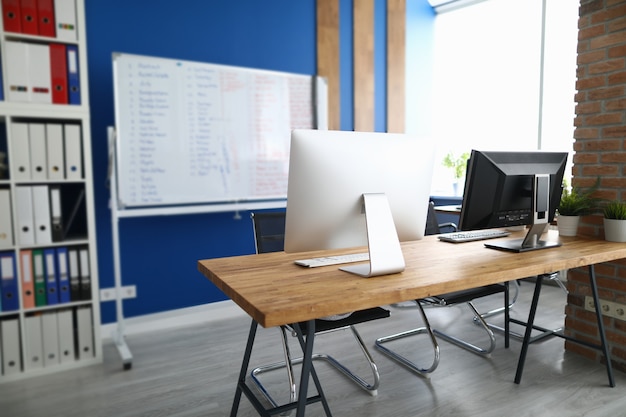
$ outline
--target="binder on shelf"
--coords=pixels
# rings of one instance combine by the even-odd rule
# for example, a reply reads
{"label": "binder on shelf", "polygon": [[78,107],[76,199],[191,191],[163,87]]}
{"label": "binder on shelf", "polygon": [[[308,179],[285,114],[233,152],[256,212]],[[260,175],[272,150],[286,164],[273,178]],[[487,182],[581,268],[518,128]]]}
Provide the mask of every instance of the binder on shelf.
{"label": "binder on shelf", "polygon": [[47,159],[47,177],[51,180],[60,180],[65,178],[64,169],[64,165],[63,128],[62,124],[46,124],[46,137]]}
{"label": "binder on shelf", "polygon": [[25,310],[26,309],[35,307],[35,290],[33,272],[33,267],[32,250],[23,250],[20,253],[21,278],[22,298]]}
{"label": "binder on shelf", "polygon": [[10,194],[10,190],[6,188],[2,188],[0,191],[0,249],[5,249],[13,246],[13,228],[11,204]]}
{"label": "binder on shelf", "polygon": [[62,44],[50,44],[50,71],[52,86],[52,102],[55,104],[68,104],[68,83],[67,79],[68,75],[67,66],[67,57],[66,46]]}
{"label": "binder on shelf", "polygon": [[3,24],[4,30],[8,32],[15,32],[19,33],[22,32],[21,23],[20,0],[2,0]]}
{"label": "binder on shelf", "polygon": [[4,101],[4,89],[3,85],[4,83],[3,79],[4,80],[2,68],[2,57],[0,54],[0,80],[2,80],[2,82],[0,82],[0,101]]}
{"label": "binder on shelf", "polygon": [[82,163],[81,140],[81,126],[74,124],[64,124],[65,166],[66,179],[82,179]]}
{"label": "binder on shelf", "polygon": [[50,207],[51,225],[52,241],[55,242],[62,241],[64,238],[64,232],[62,211],[61,200],[61,186],[53,186],[49,186],[50,194]]}
{"label": "binder on shelf", "polygon": [[79,257],[80,279],[80,292],[81,300],[91,300],[91,279],[90,272],[89,255],[89,251],[86,247],[79,250]]}
{"label": "binder on shelf", "polygon": [[54,248],[48,248],[43,250],[45,262],[45,272],[46,294],[47,305],[55,305],[60,303],[58,283],[59,281],[58,272],[58,267],[56,257],[56,252]]}
{"label": "binder on shelf", "polygon": [[70,297],[71,301],[76,301],[81,300],[80,283],[80,275],[78,255],[78,249],[68,249],[68,265],[70,288]]}
{"label": "binder on shelf", "polygon": [[29,75],[27,70],[28,66],[28,43],[12,41],[6,41],[5,44],[6,57],[5,55],[7,84],[8,88],[6,95],[8,101],[22,101],[20,102],[30,101],[29,82]]}
{"label": "binder on shelf", "polygon": [[70,292],[70,286],[68,268],[68,249],[65,247],[57,247],[56,250],[57,261],[58,281],[58,289],[59,299],[60,303],[66,303],[71,301]]}
{"label": "binder on shelf", "polygon": [[44,257],[43,250],[38,249],[32,250],[33,272],[34,287],[35,293],[35,305],[38,307],[47,305],[46,288],[46,282],[45,261]]}
{"label": "binder on shelf", "polygon": [[58,321],[56,312],[47,312],[41,315],[42,337],[43,359],[43,366],[48,367],[60,364],[59,351],[59,344]]}
{"label": "binder on shelf", "polygon": [[11,153],[10,167],[11,165],[11,177],[17,181],[31,180],[30,148],[28,130],[28,124],[26,123],[12,122],[11,125],[10,137]]}
{"label": "binder on shelf", "polygon": [[1,321],[0,322],[0,326],[2,354],[2,361],[3,375],[7,376],[17,374],[21,372],[20,334],[18,319],[6,319]]}
{"label": "binder on shelf", "polygon": [[29,43],[27,48],[28,52],[28,79],[31,90],[31,97],[30,101],[40,103],[52,103],[52,90],[50,68],[50,47],[46,44],[41,44]]}
{"label": "binder on shelf", "polygon": [[29,146],[31,162],[31,180],[47,180],[47,159],[45,127],[44,123],[28,123],[28,130]]}
{"label": "binder on shelf", "polygon": [[16,201],[18,233],[18,240],[21,245],[33,245],[35,242],[34,223],[33,204],[33,200],[31,188],[30,186],[15,187]]}
{"label": "binder on shelf", "polygon": [[88,235],[87,230],[86,211],[85,190],[82,185],[72,187],[67,185],[63,188],[61,196],[62,200],[61,204],[64,227],[63,232],[63,240],[72,239],[85,239]]}
{"label": "binder on shelf", "polygon": [[14,311],[19,309],[18,278],[14,252],[4,252],[0,253],[0,284],[1,288],[0,290],[2,297],[2,311]]}
{"label": "binder on shelf", "polygon": [[67,51],[68,85],[68,103],[74,105],[81,105],[80,75],[79,70],[78,49],[75,45],[67,45],[66,49]]}
{"label": "binder on shelf", "polygon": [[34,224],[35,228],[35,240],[36,244],[52,244],[51,225],[50,200],[48,186],[46,185],[36,185],[32,187]]}
{"label": "binder on shelf", "polygon": [[38,25],[37,8],[37,0],[20,0],[21,24],[22,29],[22,33],[33,35],[38,35],[39,33]]}
{"label": "binder on shelf", "polygon": [[25,339],[24,350],[24,370],[28,371],[41,368],[43,367],[43,352],[42,329],[41,315],[33,315],[31,316],[26,316],[24,322],[25,334],[24,341]]}
{"label": "binder on shelf", "polygon": [[71,309],[64,309],[57,312],[58,335],[59,343],[59,359],[62,364],[75,361],[75,341],[74,337],[73,314]]}
{"label": "binder on shelf", "polygon": [[77,34],[77,20],[75,0],[55,0],[56,35],[57,39],[69,41],[75,41],[78,39]]}
{"label": "binder on shelf", "polygon": [[79,360],[89,359],[94,357],[94,343],[93,338],[92,315],[91,307],[88,306],[84,307],[79,307],[76,309],[78,350],[78,356]]}
{"label": "binder on shelf", "polygon": [[38,26],[39,36],[55,37],[55,29],[54,6],[54,0],[37,0]]}

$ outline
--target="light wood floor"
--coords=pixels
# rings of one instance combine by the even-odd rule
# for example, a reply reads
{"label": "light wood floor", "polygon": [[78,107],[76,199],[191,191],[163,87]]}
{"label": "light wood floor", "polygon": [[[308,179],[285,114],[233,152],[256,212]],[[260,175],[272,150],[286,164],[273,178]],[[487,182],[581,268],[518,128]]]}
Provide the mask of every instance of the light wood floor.
{"label": "light wood floor", "polygon": [[[381,374],[381,384],[377,396],[373,397],[358,389],[325,363],[316,365],[334,416],[482,416],[622,416],[626,409],[626,375],[616,371],[617,388],[609,388],[604,366],[563,351],[563,339],[554,338],[531,345],[521,385],[513,383],[520,343],[514,340],[510,349],[504,349],[502,335],[497,335],[498,346],[490,358],[483,358],[441,341],[441,364],[429,380],[418,377],[371,348]],[[0,385],[0,415],[4,417],[167,416],[228,416],[249,325],[248,319],[229,319],[208,324],[167,331],[128,336],[127,340],[134,356],[132,370],[124,371],[116,351],[110,343],[104,345],[104,364],[42,377]],[[392,318],[362,325],[358,327],[365,341],[372,346],[375,338],[421,325],[414,309],[392,309]],[[433,326],[476,338],[479,329],[471,321],[471,314],[465,306],[427,310]],[[348,365],[363,370],[350,332],[341,331],[316,338],[316,350],[331,353]],[[558,287],[544,287],[537,323],[551,327],[562,324],[565,295]],[[281,358],[277,329],[259,329],[252,364],[268,363]],[[424,363],[431,359],[424,339],[409,346],[397,346]],[[514,315],[524,318],[533,285],[524,281],[520,299],[514,308]],[[264,376],[274,393],[285,379],[280,372]],[[238,416],[256,415],[244,397]],[[324,415],[318,403],[307,410],[307,417]]]}

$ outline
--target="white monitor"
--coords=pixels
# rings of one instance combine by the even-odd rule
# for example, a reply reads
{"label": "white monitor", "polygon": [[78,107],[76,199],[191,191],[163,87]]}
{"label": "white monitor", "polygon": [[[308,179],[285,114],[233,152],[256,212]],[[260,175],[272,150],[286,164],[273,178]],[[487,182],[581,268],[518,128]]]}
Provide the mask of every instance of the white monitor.
{"label": "white monitor", "polygon": [[404,259],[401,252],[399,241],[418,240],[424,235],[433,167],[434,147],[430,141],[401,134],[316,130],[293,130],[291,138],[285,240],[285,252],[296,252],[369,246],[369,263],[340,268],[364,276],[372,276],[400,272],[404,269]]}

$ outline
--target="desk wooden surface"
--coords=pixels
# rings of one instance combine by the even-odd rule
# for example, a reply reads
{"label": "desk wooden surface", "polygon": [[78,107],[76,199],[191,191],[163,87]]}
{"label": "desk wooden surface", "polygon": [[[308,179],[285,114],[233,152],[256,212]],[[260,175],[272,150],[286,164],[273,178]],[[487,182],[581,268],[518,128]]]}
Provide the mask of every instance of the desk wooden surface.
{"label": "desk wooden surface", "polygon": [[[291,254],[282,252],[202,260],[198,262],[198,269],[219,288],[263,327],[270,327],[318,318],[329,315],[395,303],[468,288],[626,258],[626,244],[581,237],[561,237],[562,247],[521,253],[513,253],[484,248],[484,241],[457,244],[441,242],[434,236],[428,236],[421,240],[401,244],[407,267],[402,273],[371,278],[363,278],[338,270],[338,266],[306,268],[295,265],[293,260],[351,251],[325,251]],[[364,252],[364,248],[357,248],[350,252]]]}

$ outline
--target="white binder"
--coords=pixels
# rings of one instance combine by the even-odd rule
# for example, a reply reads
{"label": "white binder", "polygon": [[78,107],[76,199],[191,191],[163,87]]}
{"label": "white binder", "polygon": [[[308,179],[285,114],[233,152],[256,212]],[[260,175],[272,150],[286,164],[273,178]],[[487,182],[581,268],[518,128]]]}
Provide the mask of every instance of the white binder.
{"label": "white binder", "polygon": [[76,360],[75,355],[73,321],[73,317],[72,310],[68,309],[63,310],[59,310],[57,314],[59,349],[59,359],[62,364],[72,362]]}
{"label": "white binder", "polygon": [[10,193],[10,189],[0,189],[0,249],[12,248],[13,244],[13,224],[12,222]]}
{"label": "white binder", "polygon": [[31,245],[35,244],[34,222],[33,207],[33,201],[31,187],[26,186],[15,187],[16,197],[17,220],[18,232],[18,240],[21,245]]}
{"label": "white binder", "polygon": [[2,363],[3,375],[7,376],[17,374],[21,372],[20,338],[19,325],[18,319],[7,319],[0,321],[1,342],[2,352]]}
{"label": "white binder", "polygon": [[52,89],[50,59],[50,47],[46,44],[29,43],[27,48],[28,54],[28,79],[30,87],[30,101],[40,103],[52,103]]}
{"label": "white binder", "polygon": [[55,4],[56,34],[57,39],[61,40],[76,41],[77,37],[76,5],[74,0],[55,0],[54,4]]}
{"label": "white binder", "polygon": [[12,122],[11,124],[10,139],[11,156],[12,156],[10,163],[11,166],[12,178],[18,181],[31,179],[30,148],[29,142],[28,123]]}
{"label": "white binder", "polygon": [[78,345],[78,357],[80,361],[94,357],[94,343],[93,338],[92,315],[91,307],[79,307],[76,309],[77,315]]}
{"label": "white binder", "polygon": [[43,354],[43,359],[44,367],[48,367],[60,364],[59,351],[59,337],[57,316],[57,312],[46,312],[41,316],[42,324]]}
{"label": "white binder", "polygon": [[8,101],[30,101],[30,94],[29,75],[27,70],[28,66],[28,44],[24,42],[6,41],[5,44],[6,57],[2,57],[7,69],[7,92],[6,96]]}
{"label": "white binder", "polygon": [[46,137],[47,159],[47,175],[49,180],[55,180],[64,179],[65,175],[64,171],[65,167],[64,161],[63,128],[62,124],[46,124]]}
{"label": "white binder", "polygon": [[64,127],[65,153],[65,166],[66,178],[74,180],[77,179],[82,179],[82,165],[81,142],[81,125],[67,124]]}
{"label": "white binder", "polygon": [[35,240],[36,244],[48,244],[52,243],[51,226],[50,203],[48,187],[47,185],[37,185],[32,187],[34,224],[35,230]]}
{"label": "white binder", "polygon": [[36,180],[47,180],[47,151],[46,146],[45,125],[40,123],[30,123],[28,126],[31,163],[31,179]]}
{"label": "white binder", "polygon": [[26,316],[24,322],[25,333],[24,360],[24,370],[27,371],[42,368],[43,366],[43,355],[42,332],[42,326],[41,317],[37,315],[38,316]]}

